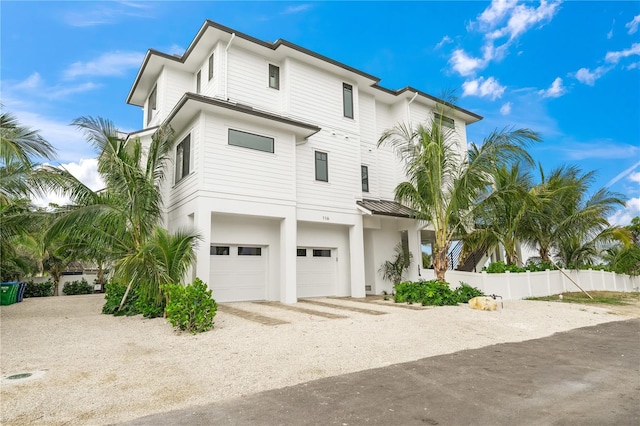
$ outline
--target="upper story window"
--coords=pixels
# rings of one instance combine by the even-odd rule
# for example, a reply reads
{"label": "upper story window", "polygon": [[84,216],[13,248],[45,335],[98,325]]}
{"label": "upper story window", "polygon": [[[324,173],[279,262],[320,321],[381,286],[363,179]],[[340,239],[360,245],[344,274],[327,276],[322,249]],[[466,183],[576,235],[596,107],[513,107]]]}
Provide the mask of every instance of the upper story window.
{"label": "upper story window", "polygon": [[343,83],[343,109],[344,117],[350,118],[354,118],[353,109],[353,89],[351,85]]}
{"label": "upper story window", "polygon": [[271,88],[278,89],[279,91],[280,85],[280,78],[279,67],[272,64],[269,64],[269,87]]}
{"label": "upper story window", "polygon": [[190,135],[187,135],[177,146],[176,150],[175,171],[175,183],[177,183],[190,173]]}
{"label": "upper story window", "polygon": [[228,144],[230,145],[242,147],[261,151],[270,153],[274,153],[274,140],[275,139],[259,135],[244,132],[232,129],[229,129],[228,138]]}
{"label": "upper story window", "polygon": [[197,72],[196,79],[196,93],[200,94],[201,90],[201,70]]}
{"label": "upper story window", "polygon": [[318,151],[315,151],[315,180],[321,181],[328,182],[328,157],[327,153],[322,152]]}
{"label": "upper story window", "polygon": [[214,55],[213,53],[209,56],[208,63],[208,78],[209,82],[213,77],[214,73]]}
{"label": "upper story window", "polygon": [[455,128],[455,124],[454,120],[450,118],[437,113],[434,113],[434,117],[435,121],[441,124],[441,126],[446,127],[453,129]]}
{"label": "upper story window", "polygon": [[369,181],[368,170],[368,166],[362,165],[361,166],[361,170],[362,190],[364,192],[369,192]]}
{"label": "upper story window", "polygon": [[149,96],[148,101],[147,122],[147,124],[149,124],[155,115],[155,113],[157,109],[157,86],[155,86]]}

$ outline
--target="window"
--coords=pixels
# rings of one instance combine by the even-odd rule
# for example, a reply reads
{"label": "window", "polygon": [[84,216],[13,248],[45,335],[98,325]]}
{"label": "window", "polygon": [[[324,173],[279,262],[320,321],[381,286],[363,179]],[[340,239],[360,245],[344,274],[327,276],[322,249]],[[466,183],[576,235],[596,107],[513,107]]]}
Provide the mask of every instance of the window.
{"label": "window", "polygon": [[175,164],[176,168],[175,183],[179,182],[183,178],[189,174],[190,170],[190,135],[187,135],[182,142],[177,145],[176,152],[176,157]]}
{"label": "window", "polygon": [[455,124],[454,120],[450,118],[437,113],[434,113],[434,117],[435,121],[441,125],[441,126],[446,127],[453,129],[455,128]]}
{"label": "window", "polygon": [[208,78],[209,82],[213,77],[214,73],[214,54],[212,53],[209,58],[208,61]]}
{"label": "window", "polygon": [[229,246],[211,246],[210,249],[210,255],[224,256],[228,256],[229,254]]}
{"label": "window", "polygon": [[238,256],[261,256],[261,247],[238,247]]}
{"label": "window", "polygon": [[201,70],[197,72],[196,79],[196,93],[198,93],[198,95],[201,91]]}
{"label": "window", "polygon": [[298,248],[297,251],[297,256],[300,257],[306,257],[307,255],[307,250],[303,248],[303,249]]}
{"label": "window", "polygon": [[279,67],[271,64],[269,64],[269,86],[270,88],[279,89]]}
{"label": "window", "polygon": [[352,86],[343,82],[343,107],[344,117],[350,118],[354,118],[353,111],[353,93]]}
{"label": "window", "polygon": [[272,138],[244,132],[232,129],[229,129],[228,141],[229,145],[237,146],[271,153],[274,153],[274,139]]}
{"label": "window", "polygon": [[157,107],[157,86],[153,88],[153,89],[149,96],[148,101],[147,122],[147,124],[149,124],[155,115],[155,114]]}
{"label": "window", "polygon": [[331,257],[331,250],[329,249],[314,249],[313,252],[313,257]]}
{"label": "window", "polygon": [[361,171],[362,187],[362,191],[365,192],[369,192],[369,183],[368,170],[368,166],[362,165],[361,166]]}
{"label": "window", "polygon": [[327,153],[315,151],[315,176],[316,180],[321,181],[328,182],[328,159]]}

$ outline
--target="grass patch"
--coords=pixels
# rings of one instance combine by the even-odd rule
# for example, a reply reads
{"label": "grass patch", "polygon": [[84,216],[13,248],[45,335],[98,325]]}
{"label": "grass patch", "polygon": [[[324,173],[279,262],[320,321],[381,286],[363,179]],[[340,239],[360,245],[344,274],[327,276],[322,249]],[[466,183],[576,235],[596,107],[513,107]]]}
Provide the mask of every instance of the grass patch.
{"label": "grass patch", "polygon": [[601,291],[589,291],[589,293],[593,298],[592,300],[585,294],[581,292],[568,292],[562,293],[562,299],[560,299],[559,294],[543,297],[527,298],[527,300],[558,301],[569,303],[594,304],[617,305],[625,305],[634,303],[640,301],[640,292],[625,293],[621,292]]}

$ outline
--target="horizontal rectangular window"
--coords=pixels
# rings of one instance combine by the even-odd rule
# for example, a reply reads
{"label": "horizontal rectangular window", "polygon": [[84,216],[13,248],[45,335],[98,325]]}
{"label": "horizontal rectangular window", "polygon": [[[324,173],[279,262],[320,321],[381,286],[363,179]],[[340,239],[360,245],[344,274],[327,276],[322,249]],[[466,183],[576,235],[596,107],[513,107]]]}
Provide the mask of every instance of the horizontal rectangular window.
{"label": "horizontal rectangular window", "polygon": [[244,132],[232,129],[229,129],[228,140],[229,145],[237,146],[261,151],[270,153],[274,153],[274,140],[275,139],[259,135]]}
{"label": "horizontal rectangular window", "polygon": [[210,249],[210,254],[213,255],[221,255],[228,256],[230,253],[229,249],[231,248],[228,246],[211,246]]}
{"label": "horizontal rectangular window", "polygon": [[238,247],[238,255],[241,256],[261,256],[261,247]]}
{"label": "horizontal rectangular window", "polygon": [[300,257],[306,257],[307,253],[307,250],[305,249],[297,249],[297,256]]}
{"label": "horizontal rectangular window", "polygon": [[455,124],[454,120],[450,118],[437,113],[434,113],[434,117],[435,121],[441,125],[441,126],[450,128],[454,129],[455,128]]}
{"label": "horizontal rectangular window", "polygon": [[329,249],[314,249],[313,252],[313,257],[331,257],[331,250]]}
{"label": "horizontal rectangular window", "polygon": [[315,151],[315,176],[316,180],[321,181],[328,182],[328,157],[327,153],[322,152],[318,151]]}

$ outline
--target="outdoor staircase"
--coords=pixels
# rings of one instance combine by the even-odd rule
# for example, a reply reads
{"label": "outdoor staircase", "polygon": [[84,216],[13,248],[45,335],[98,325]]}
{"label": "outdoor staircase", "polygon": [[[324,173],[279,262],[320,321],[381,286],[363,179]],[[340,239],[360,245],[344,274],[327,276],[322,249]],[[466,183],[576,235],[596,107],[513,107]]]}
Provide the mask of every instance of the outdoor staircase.
{"label": "outdoor staircase", "polygon": [[461,256],[463,249],[463,241],[458,241],[449,252],[448,257],[449,260],[448,265],[448,269],[469,272],[477,272],[477,266],[484,256],[484,250],[481,248],[474,250],[463,258]]}

